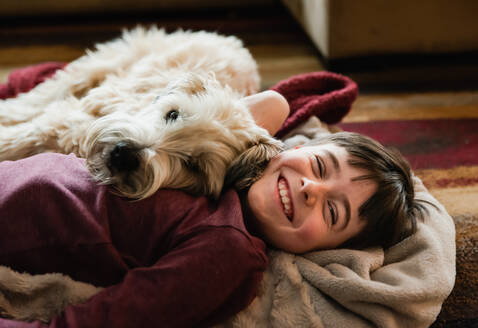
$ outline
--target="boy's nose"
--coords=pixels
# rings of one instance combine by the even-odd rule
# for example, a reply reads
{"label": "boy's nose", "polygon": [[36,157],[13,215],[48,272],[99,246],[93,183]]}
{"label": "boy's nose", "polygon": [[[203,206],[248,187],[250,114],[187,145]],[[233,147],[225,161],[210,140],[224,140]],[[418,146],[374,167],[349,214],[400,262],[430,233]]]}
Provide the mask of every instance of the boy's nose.
{"label": "boy's nose", "polygon": [[313,205],[324,196],[328,189],[328,186],[324,182],[311,179],[302,176],[301,181],[301,186],[300,190],[304,199],[305,203],[309,206]]}

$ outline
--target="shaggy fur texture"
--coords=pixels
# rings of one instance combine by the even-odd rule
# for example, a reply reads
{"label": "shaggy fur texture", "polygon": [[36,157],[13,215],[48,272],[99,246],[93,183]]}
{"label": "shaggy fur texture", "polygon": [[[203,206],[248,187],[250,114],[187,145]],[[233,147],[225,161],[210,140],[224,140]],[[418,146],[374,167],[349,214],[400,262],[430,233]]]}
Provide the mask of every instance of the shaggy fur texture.
{"label": "shaggy fur texture", "polygon": [[281,149],[281,144],[269,136],[267,131],[257,126],[244,103],[242,97],[258,91],[259,78],[255,61],[237,38],[220,36],[214,33],[178,31],[169,35],[154,27],[146,29],[140,27],[130,31],[125,31],[120,39],[97,45],[95,51],[90,51],[29,92],[0,102],[0,160],[14,160],[42,152],[74,153],[86,159],[88,167],[97,181],[114,186],[123,195],[134,198],[145,198],[161,187],[180,188],[195,193],[217,196],[221,190],[224,182],[243,188],[252,182],[271,158]]}

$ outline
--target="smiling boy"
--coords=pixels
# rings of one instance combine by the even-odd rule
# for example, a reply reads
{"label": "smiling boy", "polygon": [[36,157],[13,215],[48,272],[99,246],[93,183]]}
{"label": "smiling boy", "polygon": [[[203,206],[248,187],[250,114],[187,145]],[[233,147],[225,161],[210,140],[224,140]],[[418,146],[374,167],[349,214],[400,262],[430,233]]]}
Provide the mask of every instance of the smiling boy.
{"label": "smiling boy", "polygon": [[324,249],[336,247],[359,233],[365,227],[365,222],[359,219],[359,208],[370,198],[377,188],[376,182],[359,179],[367,174],[365,170],[353,167],[347,163],[348,155],[345,149],[332,144],[326,144],[318,146],[304,147],[281,153],[272,160],[261,178],[250,189],[247,197],[249,205],[257,220],[256,225],[261,234],[270,243],[281,249],[294,253],[301,253],[315,249]]}

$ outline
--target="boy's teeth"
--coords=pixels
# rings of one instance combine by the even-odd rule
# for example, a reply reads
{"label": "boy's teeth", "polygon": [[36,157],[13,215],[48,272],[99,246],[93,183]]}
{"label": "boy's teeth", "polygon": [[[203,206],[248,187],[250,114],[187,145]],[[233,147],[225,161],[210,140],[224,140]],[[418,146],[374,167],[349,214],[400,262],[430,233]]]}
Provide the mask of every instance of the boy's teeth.
{"label": "boy's teeth", "polygon": [[291,212],[291,207],[290,200],[288,196],[288,191],[285,182],[281,179],[278,184],[281,201],[284,208],[284,211],[289,220],[292,213]]}

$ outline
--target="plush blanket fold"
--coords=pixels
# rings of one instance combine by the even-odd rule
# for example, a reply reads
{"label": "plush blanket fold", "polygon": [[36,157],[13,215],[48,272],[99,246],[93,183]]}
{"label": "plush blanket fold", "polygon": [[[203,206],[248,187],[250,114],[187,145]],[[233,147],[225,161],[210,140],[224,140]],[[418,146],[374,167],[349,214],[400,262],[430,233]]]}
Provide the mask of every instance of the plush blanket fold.
{"label": "plush blanket fold", "polygon": [[66,306],[83,302],[97,293],[102,289],[86,283],[75,281],[67,276],[57,273],[35,275],[31,275],[27,273],[20,273],[4,266],[0,266],[0,317],[26,321],[39,320],[43,322],[48,322],[52,317],[61,313]]}
{"label": "plush blanket fold", "polygon": [[[433,322],[440,311],[442,303],[452,290],[455,278],[455,229],[452,219],[443,208],[428,192],[419,179],[415,178],[417,197],[435,203],[440,210],[428,207],[429,213],[423,222],[419,222],[417,233],[387,250],[376,248],[358,251],[345,249],[318,251],[302,255],[295,255],[275,250],[269,250],[270,265],[265,274],[259,294],[250,306],[220,326],[223,327],[427,327]],[[278,134],[286,137],[286,146],[291,147],[328,132],[315,115],[334,123],[347,113],[357,93],[356,85],[348,79],[336,74],[322,72],[298,76],[280,83],[273,88],[286,96],[292,107],[291,116]],[[100,290],[94,286],[74,281],[65,276],[57,274],[33,276],[14,272],[3,266],[0,270],[0,316],[23,320],[47,320],[68,305],[84,301]],[[301,85],[306,95],[301,97]],[[310,94],[317,92],[315,97]]]}

